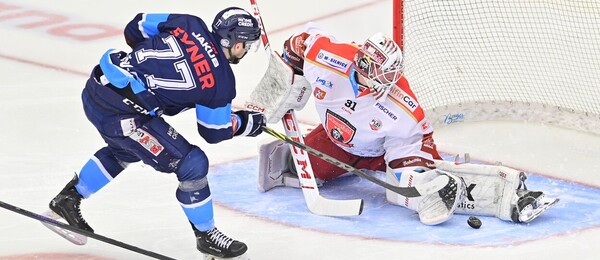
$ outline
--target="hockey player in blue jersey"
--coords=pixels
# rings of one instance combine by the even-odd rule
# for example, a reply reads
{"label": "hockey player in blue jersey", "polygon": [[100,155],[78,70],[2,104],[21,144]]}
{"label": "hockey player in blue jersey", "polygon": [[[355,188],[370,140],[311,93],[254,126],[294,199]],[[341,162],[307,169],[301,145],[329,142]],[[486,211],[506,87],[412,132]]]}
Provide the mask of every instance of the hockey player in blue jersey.
{"label": "hockey player in blue jersey", "polygon": [[217,143],[238,136],[258,136],[265,119],[261,113],[242,110],[233,112],[230,104],[236,95],[234,74],[229,64],[237,64],[250,49],[258,47],[261,32],[257,20],[245,10],[234,6],[220,11],[214,19],[211,31],[202,19],[191,15],[179,14],[139,14],[125,26],[124,33],[126,42],[132,49],[130,53],[114,50],[107,50],[93,70],[82,93],[82,100],[86,116],[97,129],[107,145],[96,152],[80,171],[50,203],[50,214],[57,219],[61,218],[81,229],[93,232],[82,216],[79,208],[81,200],[89,197],[101,189],[124,170],[128,164],[141,161],[160,172],[175,173],[179,182],[175,195],[191,225],[196,237],[198,250],[205,254],[222,258],[243,257],[247,249],[246,245],[223,234],[215,227],[213,216],[213,206],[207,178],[209,163],[208,158],[201,148],[191,144],[163,119],[163,115],[172,116],[191,108],[195,108],[198,132],[208,143]]}

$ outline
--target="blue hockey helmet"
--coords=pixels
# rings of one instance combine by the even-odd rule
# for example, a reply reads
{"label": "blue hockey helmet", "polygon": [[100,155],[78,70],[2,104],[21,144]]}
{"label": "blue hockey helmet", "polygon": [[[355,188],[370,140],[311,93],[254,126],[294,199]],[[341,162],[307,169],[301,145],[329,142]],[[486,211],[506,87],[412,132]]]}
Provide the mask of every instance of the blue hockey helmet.
{"label": "blue hockey helmet", "polygon": [[258,41],[261,34],[261,30],[258,22],[250,13],[243,9],[238,7],[230,7],[221,11],[216,15],[212,25],[213,33],[217,34],[221,45],[225,48],[230,48],[235,44],[239,42],[245,43],[245,48],[249,50],[251,47],[258,46]]}

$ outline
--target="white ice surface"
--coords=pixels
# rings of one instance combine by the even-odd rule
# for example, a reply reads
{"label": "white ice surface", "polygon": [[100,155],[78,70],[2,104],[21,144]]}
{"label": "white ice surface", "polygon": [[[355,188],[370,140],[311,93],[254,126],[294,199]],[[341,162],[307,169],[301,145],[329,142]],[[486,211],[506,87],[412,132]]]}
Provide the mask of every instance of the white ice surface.
{"label": "white ice surface", "polygon": [[[57,36],[51,32],[61,24],[51,24],[28,28],[21,25],[34,20],[0,19],[0,200],[39,212],[45,210],[48,202],[103,143],[93,127],[85,118],[81,107],[80,92],[90,70],[107,48],[127,49],[121,36],[83,42]],[[224,233],[248,243],[251,259],[568,259],[597,259],[600,249],[596,244],[600,239],[598,227],[526,243],[502,247],[449,246],[376,240],[310,231],[267,221],[232,210],[216,202],[215,212],[217,225]],[[600,188],[600,137],[558,128],[514,122],[486,122],[456,125],[438,129],[435,136],[440,150],[452,153],[469,152],[473,158],[491,162],[500,161],[507,165],[533,172]],[[151,167],[135,164],[81,207],[86,218],[100,234],[179,259],[199,259],[187,221],[174,196],[177,183],[174,176],[155,172]],[[310,20],[317,21],[344,40],[360,41],[375,31],[391,32],[391,1],[303,1],[292,8],[287,1],[263,0],[259,4],[274,49],[278,49],[282,41],[302,24]],[[0,6],[18,7],[0,9],[0,18],[12,12],[34,11],[66,17],[62,24],[100,24],[122,28],[137,12],[167,12],[194,13],[211,21],[214,13],[228,5],[249,6],[247,1],[67,1],[13,1],[1,1]],[[146,259],[146,257],[93,240],[81,247],[69,244],[31,219],[0,209],[0,259]],[[197,135],[193,112],[188,111],[179,117],[167,119],[190,141],[206,151],[213,165],[256,156],[256,139],[244,138],[209,146]],[[260,52],[237,65],[238,97],[234,104],[241,106],[266,67],[264,53]],[[301,121],[313,123],[317,120],[311,108],[299,112]]]}

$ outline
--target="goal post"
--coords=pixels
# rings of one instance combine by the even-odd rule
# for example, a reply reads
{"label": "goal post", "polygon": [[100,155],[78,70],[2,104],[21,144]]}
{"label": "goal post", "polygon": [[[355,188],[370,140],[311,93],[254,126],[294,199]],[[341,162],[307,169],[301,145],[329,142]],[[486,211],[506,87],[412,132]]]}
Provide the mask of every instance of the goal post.
{"label": "goal post", "polygon": [[394,38],[403,49],[405,57],[405,74],[433,124],[441,126],[458,122],[484,120],[517,120],[550,124],[600,134],[600,3],[596,0],[529,0],[507,1],[477,0],[394,0]]}

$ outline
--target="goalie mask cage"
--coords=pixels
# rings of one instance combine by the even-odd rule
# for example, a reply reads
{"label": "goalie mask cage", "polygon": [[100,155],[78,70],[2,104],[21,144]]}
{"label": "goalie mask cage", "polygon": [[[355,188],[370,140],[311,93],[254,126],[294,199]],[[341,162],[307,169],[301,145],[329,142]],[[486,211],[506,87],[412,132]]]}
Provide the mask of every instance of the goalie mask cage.
{"label": "goalie mask cage", "polygon": [[519,120],[549,124],[600,134],[600,2],[596,0],[512,0],[508,1],[480,0],[394,0],[394,39],[402,46],[405,57],[405,74],[433,125],[442,126],[457,122],[479,120]]}

